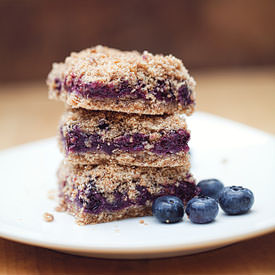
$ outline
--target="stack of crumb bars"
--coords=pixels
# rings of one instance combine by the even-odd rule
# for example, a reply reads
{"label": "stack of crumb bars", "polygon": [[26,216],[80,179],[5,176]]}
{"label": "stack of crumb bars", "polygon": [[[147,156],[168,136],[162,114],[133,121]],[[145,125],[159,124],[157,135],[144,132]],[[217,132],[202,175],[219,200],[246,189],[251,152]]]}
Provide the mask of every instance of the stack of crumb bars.
{"label": "stack of crumb bars", "polygon": [[48,77],[49,97],[65,102],[66,109],[60,123],[59,134],[59,143],[64,159],[58,171],[58,179],[60,203],[64,210],[73,215],[80,224],[100,223],[132,217],[140,217],[152,214],[152,203],[158,197],[164,195],[176,195],[185,203],[198,193],[194,179],[190,173],[189,149],[188,144],[190,135],[183,117],[178,114],[183,113],[189,115],[193,112],[195,103],[194,92],[195,82],[183,65],[182,61],[172,56],[154,55],[147,52],[140,53],[135,51],[127,52],[100,46],[92,48],[86,49],[78,53],[73,53],[62,63],[55,63]]}

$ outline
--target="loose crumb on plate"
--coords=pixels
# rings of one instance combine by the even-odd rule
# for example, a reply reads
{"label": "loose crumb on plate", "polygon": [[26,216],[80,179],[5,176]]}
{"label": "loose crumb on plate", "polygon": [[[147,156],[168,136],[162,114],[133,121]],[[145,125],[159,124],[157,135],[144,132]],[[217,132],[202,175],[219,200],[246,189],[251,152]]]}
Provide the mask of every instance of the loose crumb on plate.
{"label": "loose crumb on plate", "polygon": [[63,199],[60,199],[58,206],[55,207],[55,211],[58,212],[65,212],[67,210],[66,205]]}
{"label": "loose crumb on plate", "polygon": [[57,205],[59,206],[56,206],[54,210],[57,212],[65,212],[66,211],[66,207],[65,209],[62,205]]}
{"label": "loose crumb on plate", "polygon": [[47,212],[46,211],[43,215],[44,221],[48,222],[52,222],[54,220],[54,216],[51,214]]}
{"label": "loose crumb on plate", "polygon": [[56,195],[56,190],[49,190],[48,193],[48,199],[53,200],[55,199]]}
{"label": "loose crumb on plate", "polygon": [[144,224],[144,220],[140,220],[139,222],[140,224]]}

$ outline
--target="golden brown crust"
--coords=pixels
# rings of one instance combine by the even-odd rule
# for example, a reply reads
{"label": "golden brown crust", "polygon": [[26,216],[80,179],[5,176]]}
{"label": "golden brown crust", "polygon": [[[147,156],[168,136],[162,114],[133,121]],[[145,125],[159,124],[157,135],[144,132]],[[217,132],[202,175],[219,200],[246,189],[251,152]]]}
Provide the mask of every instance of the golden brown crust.
{"label": "golden brown crust", "polygon": [[[138,184],[138,185],[150,188],[155,188],[155,186],[173,184],[176,182],[185,181],[188,176],[189,181],[194,181],[190,174],[189,175],[190,164],[185,167],[163,167],[165,168],[147,167],[123,166],[113,164],[103,165],[73,165],[67,162],[63,162],[60,166],[58,174],[59,182],[63,182],[65,179],[70,187],[75,189],[75,196],[77,193],[77,189],[83,189],[87,183],[87,182],[92,181],[96,182],[96,187],[99,192],[104,193],[111,193],[119,187],[123,188],[125,186],[130,189],[132,184],[133,188]],[[69,191],[70,195],[71,191]]]}
{"label": "golden brown crust", "polygon": [[64,146],[60,144],[60,150],[65,156],[65,160],[75,165],[88,165],[86,164],[94,165],[101,164],[110,165],[108,164],[114,165],[118,164],[120,165],[131,166],[154,167],[175,167],[179,166],[190,167],[190,158],[188,153],[182,152],[175,154],[161,156],[148,152],[128,153],[114,152],[111,156],[103,153],[80,153],[76,154],[70,153],[66,153],[64,150]]}
{"label": "golden brown crust", "polygon": [[127,207],[127,208],[114,212],[110,212],[104,211],[99,214],[94,214],[85,212],[83,209],[79,207],[75,204],[64,200],[64,199],[61,194],[61,203],[63,207],[65,206],[64,210],[75,217],[76,221],[77,224],[82,225],[102,223],[129,218],[136,217],[152,216],[152,212],[151,207],[145,206],[138,206],[136,205]]}
{"label": "golden brown crust", "polygon": [[[130,114],[160,115],[166,114],[183,113],[187,115],[191,115],[195,110],[195,104],[187,105],[184,109],[174,102],[167,103],[159,101],[147,102],[146,103],[142,100],[130,100],[118,101],[111,99],[106,98],[103,100],[99,100],[88,98],[84,98],[74,93],[68,93],[64,92],[58,93],[56,91],[49,89],[49,99],[60,100],[73,108],[83,108],[89,110],[94,110],[109,111],[120,112]],[[194,100],[194,93],[192,96],[192,100]]]}

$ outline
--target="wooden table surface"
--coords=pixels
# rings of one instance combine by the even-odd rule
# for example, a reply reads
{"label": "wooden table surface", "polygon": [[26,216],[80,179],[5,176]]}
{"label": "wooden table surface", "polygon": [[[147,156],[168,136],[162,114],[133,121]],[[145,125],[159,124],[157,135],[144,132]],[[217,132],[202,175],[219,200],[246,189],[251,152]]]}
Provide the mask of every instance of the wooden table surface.
{"label": "wooden table surface", "polygon": [[[275,274],[275,232],[213,251],[194,255],[167,259],[151,260],[110,260],[96,259],[67,255],[41,248],[34,247],[0,239],[0,274],[49,274],[56,273],[61,274],[65,273],[70,274],[84,273],[97,274],[214,274]],[[218,71],[198,72],[194,74],[198,83],[197,94],[198,110],[205,111],[244,123],[275,135],[275,68],[256,68],[239,71]],[[0,149],[55,135],[59,118],[63,110],[63,104],[47,100],[47,93],[45,83],[25,83],[0,86]]]}

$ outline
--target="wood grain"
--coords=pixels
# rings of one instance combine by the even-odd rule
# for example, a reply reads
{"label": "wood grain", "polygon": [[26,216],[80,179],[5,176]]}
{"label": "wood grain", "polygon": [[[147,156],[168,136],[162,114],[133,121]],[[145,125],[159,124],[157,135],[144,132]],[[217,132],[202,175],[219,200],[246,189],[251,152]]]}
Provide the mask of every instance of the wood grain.
{"label": "wood grain", "polygon": [[[224,248],[209,252],[188,256],[156,260],[108,260],[94,259],[68,255],[41,248],[34,247],[0,239],[0,274],[118,274],[234,274],[275,274],[275,232],[267,235],[246,241]],[[198,110],[205,111],[235,120],[266,131],[275,134],[275,68],[253,69],[243,71],[226,71],[198,72],[194,73],[198,83]],[[55,102],[48,101],[45,86],[42,82],[16,85],[0,86],[0,127],[1,131],[0,142],[1,149],[15,145],[55,135],[59,117],[63,110],[63,104]]]}

